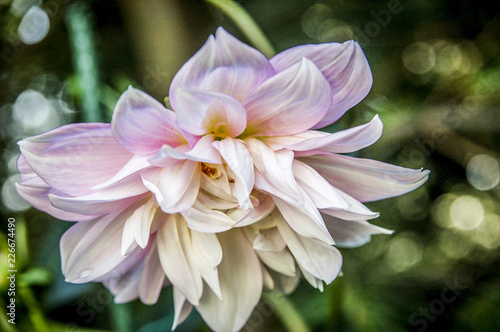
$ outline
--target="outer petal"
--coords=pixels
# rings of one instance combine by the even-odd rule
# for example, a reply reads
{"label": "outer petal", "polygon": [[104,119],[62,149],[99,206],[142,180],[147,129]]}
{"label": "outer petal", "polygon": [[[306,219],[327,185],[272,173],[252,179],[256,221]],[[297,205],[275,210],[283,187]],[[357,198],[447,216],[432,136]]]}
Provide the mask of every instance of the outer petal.
{"label": "outer petal", "polygon": [[304,57],[309,59],[316,64],[328,81],[331,87],[332,95],[332,103],[329,111],[322,120],[317,123],[313,128],[320,128],[328,125],[334,122],[338,119],[349,109],[361,101],[368,93],[373,83],[373,79],[369,65],[365,56],[359,44],[353,41],[348,41],[342,44],[335,43],[312,45],[305,45],[292,48],[278,54],[269,61],[278,72],[285,70],[299,61]]}
{"label": "outer petal", "polygon": [[322,215],[328,228],[336,242],[336,245],[343,247],[358,247],[370,241],[372,234],[392,234],[392,231],[382,228],[364,221],[359,221],[345,220],[326,215]]}
{"label": "outer petal", "polygon": [[34,207],[49,214],[58,219],[70,221],[84,221],[94,219],[98,217],[98,215],[84,215],[66,211],[55,208],[50,202],[49,195],[53,194],[57,194],[57,192],[51,188],[39,178],[37,177],[24,182],[15,184],[18,194],[31,204]]}
{"label": "outer petal", "polygon": [[312,167],[334,186],[345,192],[361,202],[366,202],[378,200],[403,194],[413,190],[425,183],[429,174],[429,170],[417,170],[405,168],[373,160],[357,158],[340,155],[324,155],[320,156],[300,158],[301,160]]}
{"label": "outer petal", "polygon": [[219,152],[233,172],[236,176],[235,181],[236,196],[237,196],[240,207],[245,210],[249,208],[249,197],[254,185],[254,168],[252,158],[243,141],[229,137],[228,137],[223,140],[214,142],[213,145]]}
{"label": "outer petal", "polygon": [[71,227],[63,236],[60,244],[62,264],[62,268],[67,282],[78,283],[83,283],[95,280],[112,270],[122,262],[125,258],[122,257],[120,249],[122,236],[121,231],[128,216],[134,211],[134,207],[120,213],[112,213],[94,221],[80,222]]}
{"label": "outer petal", "polygon": [[173,79],[169,92],[171,105],[177,111],[177,100],[176,91],[179,87],[191,89],[201,89],[222,92],[242,101],[261,83],[274,74],[274,70],[265,56],[255,49],[244,44],[229,34],[224,29],[218,28],[215,38],[211,35],[205,44],[179,71]]}
{"label": "outer petal", "polygon": [[192,310],[193,306],[179,290],[179,289],[174,286],[173,289],[174,308],[175,312],[173,324],[171,329],[172,331],[188,317]]}
{"label": "outer petal", "polygon": [[270,137],[265,140],[266,144],[270,145],[274,150],[285,148],[295,151],[305,151],[301,155],[315,154],[315,150],[338,153],[348,153],[356,151],[371,145],[379,139],[382,133],[383,125],[378,115],[376,115],[371,122],[352,128],[333,133],[332,134],[318,131],[309,131],[305,133],[294,136]]}
{"label": "outer petal", "polygon": [[246,112],[241,102],[231,96],[218,92],[198,90],[190,90],[179,88],[175,91],[176,99],[176,109],[177,120],[181,129],[194,135],[202,135],[219,131],[224,135],[235,137],[242,133],[246,126]]}
{"label": "outer petal", "polygon": [[165,283],[165,274],[160,262],[157,246],[156,238],[151,240],[153,244],[148,249],[148,253],[145,259],[145,264],[139,281],[138,290],[141,301],[146,304],[155,304]]}
{"label": "outer petal", "polygon": [[130,86],[127,91],[122,94],[117,103],[113,114],[112,123],[112,130],[114,135],[123,148],[135,154],[149,155],[156,152],[165,144],[175,147],[185,141],[176,124],[175,118],[175,114],[149,95],[141,91]]}
{"label": "outer petal", "polygon": [[32,169],[52,188],[69,195],[84,195],[91,192],[90,188],[109,179],[126,164],[133,155],[121,147],[112,135],[110,125],[98,123],[83,123],[81,124],[70,124],[33,137],[28,138],[19,142],[21,152]]}
{"label": "outer petal", "polygon": [[300,133],[316,125],[326,115],[331,103],[331,91],[328,83],[316,66],[310,61],[304,58],[298,63],[271,78],[259,86],[246,100],[244,104],[248,114],[248,124],[244,134],[258,136],[289,135]]}
{"label": "outer petal", "polygon": [[240,229],[218,235],[219,239],[224,255],[221,263],[218,268],[222,297],[221,301],[209,288],[205,288],[197,309],[205,321],[212,330],[222,332],[235,331],[239,331],[247,321],[258,302],[261,296],[263,285],[261,267],[260,262],[248,240],[243,233]]}

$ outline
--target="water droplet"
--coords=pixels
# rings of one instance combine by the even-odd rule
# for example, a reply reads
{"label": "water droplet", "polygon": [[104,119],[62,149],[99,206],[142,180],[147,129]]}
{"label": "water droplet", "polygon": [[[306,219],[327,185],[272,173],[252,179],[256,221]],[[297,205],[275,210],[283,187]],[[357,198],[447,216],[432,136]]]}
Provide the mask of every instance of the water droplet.
{"label": "water droplet", "polygon": [[87,278],[93,270],[93,269],[88,268],[86,269],[81,270],[79,274],[79,278],[82,279]]}

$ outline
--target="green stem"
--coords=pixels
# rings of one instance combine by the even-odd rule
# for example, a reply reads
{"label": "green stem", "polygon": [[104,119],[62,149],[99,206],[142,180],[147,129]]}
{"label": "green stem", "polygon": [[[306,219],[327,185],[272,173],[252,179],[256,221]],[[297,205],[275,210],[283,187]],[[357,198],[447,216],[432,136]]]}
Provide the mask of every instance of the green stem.
{"label": "green stem", "polygon": [[43,313],[32,291],[28,286],[22,285],[18,285],[18,293],[22,301],[28,309],[28,315],[32,324],[34,331],[41,332],[51,332],[46,321]]}
{"label": "green stem", "polygon": [[278,293],[264,293],[263,298],[271,304],[276,314],[282,322],[285,328],[290,332],[308,332],[310,331],[305,322],[302,316],[298,310],[294,307],[291,301],[285,296]]}
{"label": "green stem", "polygon": [[92,23],[92,17],[90,12],[84,3],[76,3],[68,7],[66,14],[66,24],[68,28],[72,49],[72,54],[75,71],[77,75],[78,87],[82,96],[83,110],[83,120],[86,122],[98,122],[102,121],[102,116],[100,108],[100,87],[95,42],[93,36]]}
{"label": "green stem", "polygon": [[17,332],[17,330],[15,327],[15,325],[8,322],[9,316],[7,316],[7,311],[5,310],[6,306],[4,302],[0,299],[0,322],[1,330],[7,332]]}
{"label": "green stem", "polygon": [[256,22],[240,4],[231,0],[205,0],[214,6],[222,10],[240,29],[245,35],[253,46],[260,50],[265,55],[270,58],[276,54],[276,53],[272,45]]}

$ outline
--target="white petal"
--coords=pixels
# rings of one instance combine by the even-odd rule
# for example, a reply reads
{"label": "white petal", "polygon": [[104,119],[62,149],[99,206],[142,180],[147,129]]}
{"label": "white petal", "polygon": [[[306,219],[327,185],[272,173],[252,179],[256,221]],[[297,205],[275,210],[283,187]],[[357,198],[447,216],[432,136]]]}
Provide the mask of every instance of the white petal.
{"label": "white petal", "polygon": [[191,303],[189,303],[184,295],[174,286],[173,288],[173,292],[174,306],[175,314],[172,328],[171,329],[172,331],[188,317],[191,312],[193,307]]}
{"label": "white petal", "polygon": [[325,222],[337,245],[344,247],[355,247],[360,246],[370,241],[372,234],[392,234],[392,231],[382,228],[364,221],[359,221],[345,220],[326,215],[323,215]]}
{"label": "white petal", "polygon": [[233,172],[236,176],[235,181],[235,187],[238,200],[241,208],[245,210],[249,208],[249,197],[254,185],[254,168],[252,158],[245,145],[241,140],[228,137],[223,140],[214,142],[213,145],[219,152]]}
{"label": "white petal", "polygon": [[217,296],[222,299],[221,291],[219,281],[217,267],[221,262],[223,255],[222,249],[216,235],[211,233],[203,233],[192,230],[191,235],[194,255],[200,270],[201,275]]}
{"label": "white petal", "polygon": [[197,309],[205,321],[212,330],[224,332],[227,331],[233,332],[241,329],[247,321],[256,305],[257,305],[261,296],[263,285],[262,275],[260,262],[247,239],[241,230],[237,229],[229,232],[218,234],[219,239],[224,255],[221,263],[218,268],[222,295],[222,302],[209,288],[205,288]]}
{"label": "white petal", "polygon": [[312,157],[301,158],[300,160],[311,166],[317,171],[329,182],[335,187],[350,195],[361,202],[366,202],[378,200],[403,194],[413,190],[417,188],[427,181],[430,171],[410,169],[389,164],[374,160],[357,158],[341,155],[332,154]]}
{"label": "white petal", "polygon": [[193,256],[189,231],[181,217],[177,215],[170,215],[163,226],[158,232],[157,239],[158,249],[160,261],[165,273],[170,281],[191,303],[197,305],[203,289],[202,280]]}
{"label": "white petal", "polygon": [[145,260],[145,265],[138,286],[139,296],[142,302],[146,304],[153,304],[157,302],[159,296],[164,284],[165,280],[165,273],[161,265],[157,248],[156,241],[154,241],[154,244],[148,248],[148,253]]}
{"label": "white petal", "polygon": [[332,246],[312,238],[308,238],[300,235],[293,231],[288,225],[285,220],[278,223],[278,228],[289,249],[301,267],[306,271],[312,274],[313,276],[322,280],[329,284],[336,278],[340,271],[342,264],[342,257],[340,253],[336,248]]}

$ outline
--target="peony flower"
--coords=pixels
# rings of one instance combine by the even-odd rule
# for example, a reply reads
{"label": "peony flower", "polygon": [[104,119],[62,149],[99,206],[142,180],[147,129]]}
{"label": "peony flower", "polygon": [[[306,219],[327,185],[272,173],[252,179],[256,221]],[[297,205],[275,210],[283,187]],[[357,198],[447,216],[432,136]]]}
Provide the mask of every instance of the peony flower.
{"label": "peony flower", "polygon": [[210,328],[219,331],[236,331],[242,328],[257,304],[264,288],[287,293],[293,290],[301,276],[320,291],[340,273],[342,258],[336,246],[357,246],[368,242],[372,234],[391,232],[366,221],[379,216],[362,203],[399,195],[415,189],[427,181],[428,171],[407,169],[377,161],[342,155],[372,145],[382,134],[382,123],[377,115],[367,124],[334,133],[327,133],[315,130],[333,123],[366,96],[372,85],[371,71],[360,46],[354,42],[305,45],[289,49],[269,59],[221,29],[176,73],[169,91],[171,110],[140,90],[130,87],[118,100],[111,123],[89,123],[71,124],[19,142],[21,153],[18,166],[22,178],[17,187],[18,193],[35,207],[59,219],[77,222],[63,236],[60,242],[62,269],[67,281],[72,283],[101,282],[114,294],[116,303],[138,299],[148,304],[155,303],[163,286],[173,286],[175,314],[174,328],[186,318],[194,305]]}

